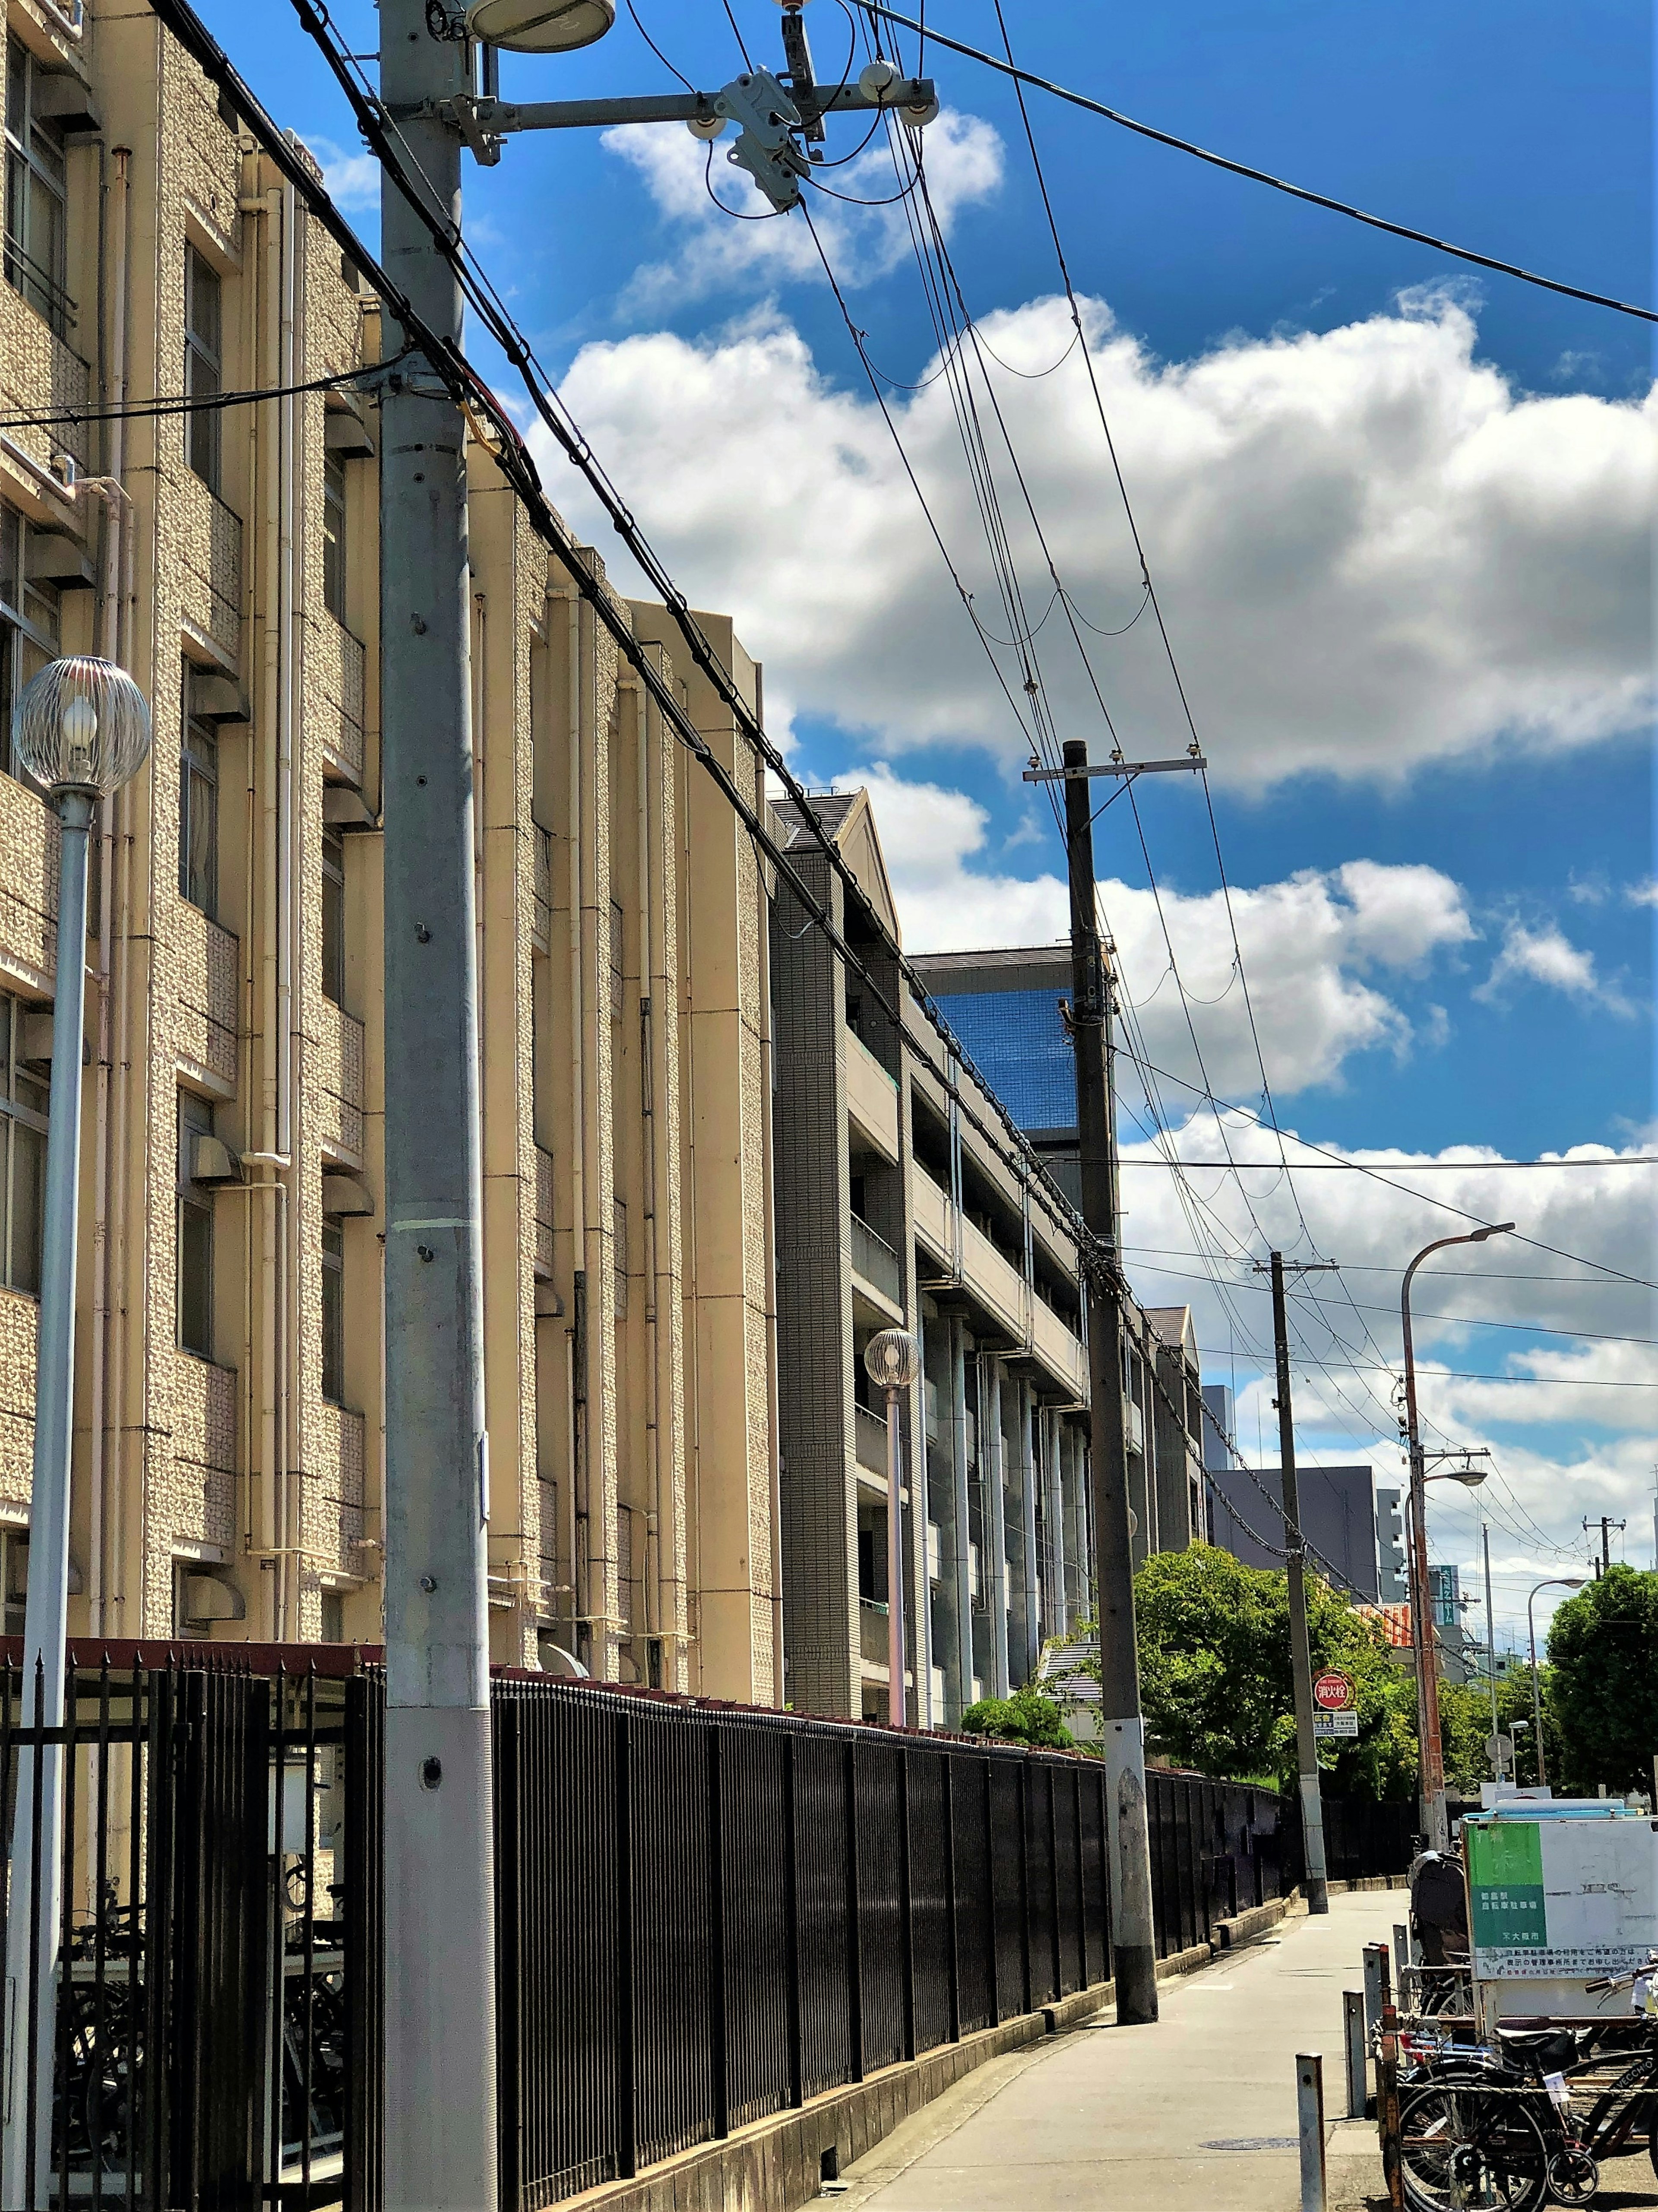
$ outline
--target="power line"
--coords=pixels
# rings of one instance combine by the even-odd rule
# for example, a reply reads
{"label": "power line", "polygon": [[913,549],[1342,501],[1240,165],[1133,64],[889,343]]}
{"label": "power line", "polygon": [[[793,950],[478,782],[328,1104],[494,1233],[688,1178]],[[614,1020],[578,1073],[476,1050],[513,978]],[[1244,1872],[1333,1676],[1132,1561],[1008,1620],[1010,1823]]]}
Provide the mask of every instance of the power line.
{"label": "power line", "polygon": [[0,430],[66,425],[75,427],[187,414],[209,413],[279,398],[343,389],[381,377],[394,363],[407,357],[408,349],[380,363],[287,385],[233,390],[216,393],[161,395],[151,400],[21,414],[0,417]]}
{"label": "power line", "polygon": [[[1145,137],[1226,171],[1370,227],[1552,292],[1651,323],[1658,323],[1658,312],[1560,281],[1371,213],[1230,158],[1132,118],[1097,101],[930,27],[926,35],[945,48]],[[920,27],[909,18],[870,0],[862,0],[870,13],[912,30]]]}
{"label": "power line", "polygon": [[[1561,1168],[1599,1168],[1628,1166],[1658,1166],[1658,1156],[1621,1154],[1601,1160],[1570,1158],[1457,1162],[1441,1160],[1411,1164],[1402,1169],[1403,1172],[1466,1172],[1483,1170],[1542,1170]],[[1294,1174],[1343,1170],[1351,1172],[1371,1172],[1368,1164],[1349,1160],[1297,1163]],[[1226,1169],[1230,1162],[1157,1160],[1149,1159],[1125,1161],[1124,1165],[1165,1164],[1187,1169]],[[1271,1161],[1243,1162],[1242,1165],[1270,1171],[1278,1164]],[[1206,1098],[1211,1094],[1197,1086],[1191,1086]],[[1235,1111],[1248,1111],[1242,1108],[1228,1108]],[[1291,1135],[1291,1141],[1305,1142]]]}

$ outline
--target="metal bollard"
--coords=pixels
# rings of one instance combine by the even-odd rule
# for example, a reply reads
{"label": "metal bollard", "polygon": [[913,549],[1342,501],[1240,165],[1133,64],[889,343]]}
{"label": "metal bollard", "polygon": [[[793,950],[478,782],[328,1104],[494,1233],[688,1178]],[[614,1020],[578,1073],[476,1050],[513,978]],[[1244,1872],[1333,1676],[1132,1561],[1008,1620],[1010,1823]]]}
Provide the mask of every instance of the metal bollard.
{"label": "metal bollard", "polygon": [[1391,1999],[1388,1953],[1386,1944],[1366,1945],[1363,1953],[1366,2027],[1369,2036],[1372,2039],[1380,2033],[1383,2012]]}
{"label": "metal bollard", "polygon": [[1297,2062],[1298,2124],[1301,2184],[1301,2212],[1327,2212],[1327,2197],[1321,2055],[1298,2053]]}
{"label": "metal bollard", "polygon": [[1408,1924],[1396,1923],[1394,1928],[1394,1952],[1396,1979],[1402,1987],[1404,1969],[1412,1963],[1412,1950]]}
{"label": "metal bollard", "polygon": [[1367,1993],[1351,1990],[1343,1992],[1345,2039],[1347,2088],[1347,2116],[1351,2118],[1364,2118],[1368,2105],[1368,2084],[1367,2069],[1369,2039],[1367,2033]]}

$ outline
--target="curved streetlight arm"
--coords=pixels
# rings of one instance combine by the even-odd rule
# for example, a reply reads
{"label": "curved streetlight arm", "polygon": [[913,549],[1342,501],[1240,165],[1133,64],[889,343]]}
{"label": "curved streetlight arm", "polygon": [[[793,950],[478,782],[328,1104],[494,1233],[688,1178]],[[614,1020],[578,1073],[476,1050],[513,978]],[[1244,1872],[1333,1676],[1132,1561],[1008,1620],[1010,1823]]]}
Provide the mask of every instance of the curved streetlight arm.
{"label": "curved streetlight arm", "polygon": [[1424,1823],[1431,1847],[1443,1850],[1449,1845],[1437,1697],[1438,1678],[1436,1638],[1429,1611],[1429,1571],[1425,1519],[1425,1466],[1419,1433],[1410,1300],[1412,1283],[1420,1265],[1436,1251],[1455,1245],[1482,1243],[1515,1226],[1511,1221],[1434,1240],[1417,1252],[1405,1272],[1401,1289],[1401,1322],[1405,1373],[1406,1431],[1410,1483],[1413,1639],[1417,1653],[1418,1745]]}
{"label": "curved streetlight arm", "polygon": [[1583,1587],[1584,1578],[1580,1577],[1546,1577],[1533,1587],[1527,1599],[1528,1641],[1533,1682],[1534,1728],[1537,1747],[1540,1789],[1545,1784],[1546,1778],[1540,1698],[1540,1683],[1538,1671],[1533,1611],[1535,1596],[1543,1589],[1558,1586],[1576,1589]]}

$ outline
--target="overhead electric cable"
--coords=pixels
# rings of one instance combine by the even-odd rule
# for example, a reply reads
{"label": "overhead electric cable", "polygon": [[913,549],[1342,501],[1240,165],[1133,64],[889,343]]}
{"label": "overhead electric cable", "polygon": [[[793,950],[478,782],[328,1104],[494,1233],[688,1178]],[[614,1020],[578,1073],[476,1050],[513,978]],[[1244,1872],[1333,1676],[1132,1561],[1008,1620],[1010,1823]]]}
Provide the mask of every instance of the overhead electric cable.
{"label": "overhead electric cable", "polygon": [[[1133,132],[1209,164],[1370,227],[1552,292],[1651,323],[1658,323],[1658,311],[1556,279],[1374,214],[1230,158],[1134,118],[1079,93],[931,28],[926,34],[939,46]],[[872,0],[860,0],[872,14],[910,30],[920,27],[914,20]]]}

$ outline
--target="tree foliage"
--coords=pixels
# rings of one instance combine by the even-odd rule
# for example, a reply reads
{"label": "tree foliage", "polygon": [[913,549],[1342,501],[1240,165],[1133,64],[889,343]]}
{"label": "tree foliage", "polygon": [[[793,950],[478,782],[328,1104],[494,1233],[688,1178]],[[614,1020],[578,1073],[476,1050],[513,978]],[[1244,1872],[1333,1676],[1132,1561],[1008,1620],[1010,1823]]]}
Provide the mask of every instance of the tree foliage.
{"label": "tree foliage", "polygon": [[1072,1747],[1073,1738],[1064,1724],[1060,1705],[1033,1685],[1027,1684],[1005,1698],[984,1698],[965,1709],[959,1723],[963,1731],[1044,1747],[1066,1748]]}
{"label": "tree foliage", "polygon": [[[1197,1544],[1184,1551],[1153,1555],[1135,1577],[1143,1697],[1149,1750],[1219,1778],[1272,1779],[1278,1788],[1294,1789],[1297,1768],[1286,1574],[1249,1568],[1218,1547]],[[1376,1799],[1403,1799],[1415,1788],[1414,1686],[1390,1659],[1379,1625],[1360,1614],[1315,1576],[1306,1581],[1309,1647],[1314,1674],[1334,1667],[1351,1676],[1360,1731],[1356,1741],[1327,1740],[1319,1746],[1320,1765],[1336,1796]]]}
{"label": "tree foliage", "polygon": [[1652,1788],[1654,1753],[1658,1750],[1658,1574],[1614,1565],[1557,1610],[1548,1636],[1550,1706],[1562,1738],[1559,1766],[1549,1778],[1574,1793],[1593,1794],[1601,1783],[1617,1793]]}

